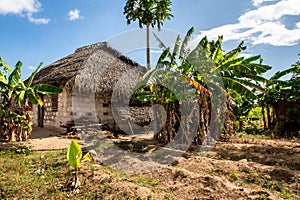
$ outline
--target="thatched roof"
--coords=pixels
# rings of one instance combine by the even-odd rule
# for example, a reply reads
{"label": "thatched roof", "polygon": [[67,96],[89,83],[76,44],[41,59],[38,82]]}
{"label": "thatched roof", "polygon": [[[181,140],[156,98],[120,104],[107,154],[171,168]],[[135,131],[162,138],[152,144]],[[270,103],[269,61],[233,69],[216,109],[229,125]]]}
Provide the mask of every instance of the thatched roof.
{"label": "thatched roof", "polygon": [[63,86],[67,83],[73,86],[75,83],[76,87],[83,88],[99,92],[112,92],[114,85],[122,75],[130,69],[137,68],[141,71],[145,71],[145,68],[140,66],[140,65],[111,47],[107,42],[102,42],[79,48],[73,53],[45,67],[38,72],[33,82],[33,84],[45,83],[58,86]]}

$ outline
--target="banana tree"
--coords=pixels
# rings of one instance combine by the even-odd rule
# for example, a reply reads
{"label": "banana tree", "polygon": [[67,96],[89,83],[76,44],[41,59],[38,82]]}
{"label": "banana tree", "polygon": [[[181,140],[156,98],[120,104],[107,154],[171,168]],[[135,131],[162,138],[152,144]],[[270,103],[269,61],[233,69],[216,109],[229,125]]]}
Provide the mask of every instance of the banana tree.
{"label": "banana tree", "polygon": [[[267,94],[263,96],[260,96],[260,101],[259,101],[263,108],[267,108],[266,109],[267,123],[265,121],[264,123],[265,130],[268,126],[268,128],[274,128],[276,124],[280,125],[279,124],[279,104],[283,102],[288,102],[291,104],[299,102],[300,96],[300,87],[299,89],[300,81],[299,74],[300,65],[298,61],[289,68],[282,71],[277,72],[270,78],[270,82],[265,85],[267,92]],[[282,80],[283,76],[291,75],[290,79]],[[265,109],[261,110],[265,115]]]}
{"label": "banana tree", "polygon": [[[176,137],[176,134],[180,126],[181,129],[186,129],[182,133],[180,138],[181,142],[190,143],[191,137],[184,133],[192,132],[197,133],[197,128],[192,131],[187,131],[193,126],[188,126],[188,123],[181,123],[184,121],[193,121],[199,117],[195,116],[193,117],[185,114],[186,110],[182,110],[179,105],[185,104],[187,108],[193,104],[189,101],[192,97],[196,97],[195,92],[195,88],[200,91],[200,90],[207,91],[207,89],[191,78],[186,74],[182,73],[182,64],[185,59],[178,60],[178,55],[181,59],[187,53],[185,49],[187,45],[188,39],[191,35],[191,31],[189,31],[182,44],[178,36],[174,48],[171,52],[160,40],[160,45],[162,46],[164,51],[159,58],[155,69],[146,73],[140,83],[140,88],[135,93],[136,98],[143,101],[151,101],[154,103],[158,103],[164,107],[166,112],[166,123],[160,132],[156,135],[156,139],[164,143],[168,143]],[[155,34],[155,38],[159,39]],[[185,62],[183,63],[187,64],[189,63]],[[189,113],[192,114],[198,114],[194,113]]]}
{"label": "banana tree", "polygon": [[[162,119],[156,122],[166,122],[162,129],[163,130],[158,130],[154,136],[154,138],[158,140],[162,143],[168,143],[174,138],[179,126],[178,122],[180,121],[179,100],[175,93],[176,89],[176,84],[178,84],[178,77],[175,83],[175,77],[177,77],[175,73],[169,70],[165,70],[159,61],[155,69],[146,73],[143,77],[141,82],[139,86],[135,92],[133,97],[141,101],[152,102],[152,105],[159,104],[163,106],[166,112],[166,116],[164,113],[154,113],[157,117],[157,119]],[[155,126],[159,127],[163,124],[154,124]],[[152,109],[156,112],[156,109]],[[167,131],[170,134],[166,134]]]}
{"label": "banana tree", "polygon": [[235,117],[235,119],[238,123],[238,129],[236,129],[240,132],[242,131],[244,127],[244,123],[245,119],[253,108],[253,105],[254,103],[248,100],[239,94],[234,91],[231,91],[230,94],[232,101],[231,108],[232,106],[232,111]]}
{"label": "banana tree", "polygon": [[[209,127],[212,103],[211,94],[219,94],[219,99],[224,99],[224,95],[227,102],[227,113],[231,110],[232,104],[228,103],[236,99],[233,99],[228,96],[232,93],[236,93],[238,98],[243,98],[236,101],[233,105],[237,105],[242,100],[249,105],[253,105],[253,101],[257,98],[257,94],[266,92],[261,85],[269,81],[261,75],[270,69],[272,67],[262,64],[261,56],[254,56],[246,59],[237,55],[246,48],[242,42],[238,47],[226,53],[225,54],[222,48],[222,42],[223,38],[219,37],[217,41],[213,41],[209,42],[205,36],[192,51],[188,47],[194,30],[192,27],[186,35],[182,43],[181,42],[179,36],[175,43],[173,52],[172,53],[161,40],[155,35],[160,47],[164,50],[164,56],[159,59],[159,62],[163,64],[185,76],[187,81],[195,88],[199,98],[200,112],[201,118],[204,123],[200,124],[200,130],[198,136],[195,141],[195,143],[200,143],[204,135],[206,135]],[[215,97],[213,100],[217,101],[218,97]],[[235,113],[236,115],[241,113]],[[220,92],[215,92],[217,90]]]}
{"label": "banana tree", "polygon": [[44,63],[40,63],[36,70],[30,76],[26,84],[21,78],[21,72],[22,62],[18,62],[13,70],[0,56],[0,85],[2,102],[1,117],[0,122],[1,130],[0,134],[10,141],[22,141],[27,139],[32,130],[32,121],[31,117],[29,113],[31,106],[36,104],[43,105],[41,95],[52,95],[60,93],[61,89],[57,88],[57,87],[45,84],[39,84],[32,86],[32,82],[36,74],[42,65]]}
{"label": "banana tree", "polygon": [[76,192],[80,185],[80,181],[77,179],[79,178],[78,175],[80,168],[81,162],[84,161],[91,161],[94,159],[88,151],[85,155],[83,155],[82,150],[80,146],[77,142],[76,140],[71,140],[67,152],[67,159],[69,164],[74,168],[75,172],[74,177],[71,179],[70,180],[65,187],[68,187],[65,189],[71,189]]}
{"label": "banana tree", "polygon": [[[217,41],[213,41],[209,42],[205,36],[200,42],[205,49],[207,54],[214,62],[216,66],[213,70],[214,72],[218,72],[222,78],[224,85],[228,94],[231,98],[231,102],[232,102],[230,106],[235,118],[239,123],[239,130],[241,131],[243,124],[243,120],[248,114],[254,103],[260,95],[264,96],[268,91],[262,86],[270,83],[267,79],[263,77],[264,73],[271,69],[271,67],[267,65],[263,65],[261,56],[254,56],[246,59],[238,56],[240,52],[246,49],[242,41],[235,49],[234,49],[224,54],[222,48],[222,36],[219,36]],[[227,109],[230,110],[229,106]]]}

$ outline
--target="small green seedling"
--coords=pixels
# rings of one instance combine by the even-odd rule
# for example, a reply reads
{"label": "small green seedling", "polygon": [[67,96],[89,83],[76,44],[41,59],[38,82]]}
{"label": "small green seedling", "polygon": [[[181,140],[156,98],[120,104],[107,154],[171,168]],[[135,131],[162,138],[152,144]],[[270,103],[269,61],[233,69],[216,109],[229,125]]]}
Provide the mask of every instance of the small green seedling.
{"label": "small green seedling", "polygon": [[72,184],[75,189],[78,187],[79,187],[80,183],[78,180],[78,174],[81,162],[81,160],[87,160],[91,161],[92,159],[91,154],[90,156],[89,152],[82,158],[82,152],[81,148],[78,143],[74,140],[72,140],[68,148],[67,155],[67,159],[69,163],[75,170],[74,182],[72,182]]}

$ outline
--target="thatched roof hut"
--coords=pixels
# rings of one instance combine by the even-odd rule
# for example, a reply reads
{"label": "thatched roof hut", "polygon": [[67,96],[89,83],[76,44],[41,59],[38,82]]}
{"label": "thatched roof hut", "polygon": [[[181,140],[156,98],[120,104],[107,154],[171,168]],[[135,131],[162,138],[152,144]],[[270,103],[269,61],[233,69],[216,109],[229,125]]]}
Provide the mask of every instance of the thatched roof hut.
{"label": "thatched roof hut", "polygon": [[73,53],[53,63],[48,65],[39,71],[32,84],[45,83],[61,87],[65,86],[67,84],[72,86],[75,84],[80,89],[84,88],[101,94],[111,94],[115,84],[127,70],[135,68],[141,71],[145,71],[145,68],[140,66],[140,65],[111,47],[106,41],[79,48]]}
{"label": "thatched roof hut", "polygon": [[[39,71],[33,80],[33,84],[39,84],[44,83],[54,85],[61,88],[62,92],[55,96],[43,96],[45,105],[41,107],[34,107],[32,112],[34,123],[41,127],[45,126],[54,127],[63,127],[73,121],[80,121],[83,119],[89,123],[96,122],[107,125],[116,130],[117,128],[113,114],[112,105],[122,107],[122,103],[129,104],[129,98],[124,97],[130,97],[137,82],[138,76],[137,71],[145,72],[146,68],[141,66],[111,47],[107,42],[103,42],[86,46],[79,48],[73,53],[48,65]],[[127,120],[131,115],[128,109],[116,109],[119,111],[116,115],[129,126]],[[132,118],[142,121],[145,117],[149,120],[149,115],[144,114],[146,111],[142,109],[134,109],[134,113]],[[122,102],[117,104],[114,102]]]}

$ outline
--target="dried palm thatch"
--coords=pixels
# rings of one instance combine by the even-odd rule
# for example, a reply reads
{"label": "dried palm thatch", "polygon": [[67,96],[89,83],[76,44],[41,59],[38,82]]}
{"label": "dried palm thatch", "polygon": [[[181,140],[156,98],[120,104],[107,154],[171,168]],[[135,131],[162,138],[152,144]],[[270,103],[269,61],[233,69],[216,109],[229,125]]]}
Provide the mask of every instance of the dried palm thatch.
{"label": "dried palm thatch", "polygon": [[111,47],[107,42],[102,42],[79,48],[73,53],[45,67],[38,72],[32,84],[46,83],[62,87],[67,84],[75,89],[93,91],[91,92],[96,92],[101,95],[109,95],[111,94],[116,83],[128,70],[136,68],[140,71],[144,71],[146,69]]}

